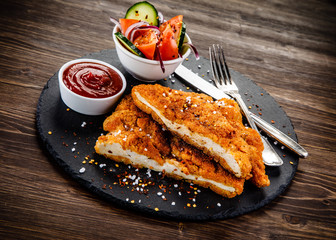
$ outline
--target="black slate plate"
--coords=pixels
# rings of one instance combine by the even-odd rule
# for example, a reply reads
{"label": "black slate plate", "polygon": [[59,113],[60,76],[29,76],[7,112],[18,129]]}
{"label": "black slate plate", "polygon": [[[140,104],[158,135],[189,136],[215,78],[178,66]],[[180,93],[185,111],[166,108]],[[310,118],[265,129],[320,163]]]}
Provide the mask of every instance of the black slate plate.
{"label": "black slate plate", "polygon": [[[69,174],[86,188],[108,201],[118,206],[156,217],[161,217],[179,220],[210,220],[230,218],[256,210],[271,202],[287,188],[295,174],[298,164],[298,156],[288,150],[270,138],[277,152],[281,155],[285,163],[280,167],[267,167],[266,171],[270,179],[271,186],[259,189],[247,182],[245,186],[243,194],[232,199],[226,199],[206,189],[188,183],[167,178],[158,173],[144,169],[138,169],[121,164],[117,164],[94,153],[93,147],[97,138],[103,133],[102,124],[108,114],[96,117],[79,114],[69,109],[62,101],[60,97],[57,73],[48,80],[41,94],[37,108],[36,118],[37,128],[43,143],[54,160]],[[269,94],[250,80],[237,72],[232,71],[232,77],[236,80],[244,99],[254,113],[262,113],[262,118],[269,122],[274,121],[274,126],[286,133],[296,140],[296,135],[290,120],[282,109]],[[132,86],[140,83],[125,71],[119,62],[115,50],[104,50],[100,52],[90,54],[84,57],[105,61],[117,67],[126,77],[128,84],[125,94],[130,93]],[[200,75],[209,82],[209,61],[203,57],[197,62],[192,55],[188,61],[184,61],[184,65]],[[176,89],[187,91],[199,91],[189,88],[182,80],[172,77],[157,83]]]}

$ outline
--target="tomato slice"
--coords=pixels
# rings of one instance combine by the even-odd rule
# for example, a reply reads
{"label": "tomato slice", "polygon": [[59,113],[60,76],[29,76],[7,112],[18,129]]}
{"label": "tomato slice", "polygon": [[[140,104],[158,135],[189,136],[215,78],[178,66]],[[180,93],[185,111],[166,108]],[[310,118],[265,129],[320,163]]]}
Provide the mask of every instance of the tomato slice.
{"label": "tomato slice", "polygon": [[121,30],[123,34],[124,36],[125,34],[125,33],[128,27],[135,23],[139,22],[139,20],[135,19],[119,19],[119,22],[121,26]]}
{"label": "tomato slice", "polygon": [[158,39],[155,31],[151,30],[139,30],[137,34],[139,34],[139,36],[135,38],[135,39],[133,42],[134,45],[145,55],[147,59],[153,60],[154,58],[155,51],[157,42],[158,42]]}
{"label": "tomato slice", "polygon": [[162,24],[160,27],[161,33],[159,39],[158,47],[161,57],[163,61],[168,60],[170,60],[178,58],[178,47],[173,30],[169,23],[165,25],[165,29],[161,28]]}
{"label": "tomato slice", "polygon": [[165,22],[160,26],[160,31],[161,33],[163,29],[165,29],[167,24],[171,24],[170,25],[174,33],[174,36],[178,45],[179,37],[180,39],[180,34],[182,26],[183,19],[183,15],[178,15]]}

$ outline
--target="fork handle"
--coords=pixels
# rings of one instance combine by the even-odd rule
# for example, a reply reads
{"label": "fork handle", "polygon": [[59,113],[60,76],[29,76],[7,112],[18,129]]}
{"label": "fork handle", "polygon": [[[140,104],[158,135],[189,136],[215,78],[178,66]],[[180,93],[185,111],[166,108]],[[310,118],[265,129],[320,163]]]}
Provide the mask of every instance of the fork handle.
{"label": "fork handle", "polygon": [[252,118],[248,109],[245,103],[241,97],[240,94],[233,93],[229,94],[235,99],[240,107],[246,118],[249,124],[252,129],[258,130],[255,123]]}

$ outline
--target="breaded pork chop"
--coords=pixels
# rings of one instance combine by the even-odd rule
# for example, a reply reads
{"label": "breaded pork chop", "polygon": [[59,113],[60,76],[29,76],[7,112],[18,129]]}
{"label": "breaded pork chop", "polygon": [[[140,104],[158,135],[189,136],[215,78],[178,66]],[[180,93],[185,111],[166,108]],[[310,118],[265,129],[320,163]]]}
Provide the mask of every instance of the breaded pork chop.
{"label": "breaded pork chop", "polygon": [[[217,161],[226,169],[238,177],[249,179],[252,175],[252,165],[256,166],[263,174],[268,179],[265,173],[265,167],[262,161],[262,155],[263,145],[259,135],[254,129],[248,129],[243,125],[239,107],[235,101],[228,99],[223,99],[215,101],[207,95],[175,90],[157,84],[155,85],[141,85],[135,86],[132,90],[132,97],[137,107],[149,114],[159,123],[164,126],[171,132],[190,144],[211,156]],[[264,180],[258,186],[265,186],[269,185],[269,181]]]}
{"label": "breaded pork chop", "polygon": [[231,198],[242,193],[245,180],[237,178],[225,170],[217,163],[197,149],[190,146],[178,139],[172,136],[168,131],[164,131],[160,125],[156,122],[147,114],[138,109],[130,96],[126,96],[118,106],[113,114],[104,121],[104,130],[110,133],[99,137],[96,143],[95,149],[97,153],[119,162],[123,162],[141,168],[149,168],[155,171],[164,172],[166,175],[176,179],[183,179],[203,187],[209,188],[220,195]]}

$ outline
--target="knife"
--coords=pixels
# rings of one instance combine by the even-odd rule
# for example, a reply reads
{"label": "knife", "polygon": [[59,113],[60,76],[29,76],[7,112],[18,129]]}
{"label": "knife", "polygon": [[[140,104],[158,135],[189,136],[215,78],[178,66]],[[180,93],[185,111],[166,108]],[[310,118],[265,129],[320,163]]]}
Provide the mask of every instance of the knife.
{"label": "knife", "polygon": [[[222,98],[226,98],[231,99],[229,96],[219,89],[194,73],[181,64],[180,64],[178,68],[175,70],[175,74],[179,76],[183,80],[190,84],[201,91],[217,100]],[[271,137],[275,139],[293,151],[301,157],[305,158],[308,156],[308,152],[300,145],[298,143],[282,132],[254,114],[250,112],[250,114],[257,126],[265,132]]]}

